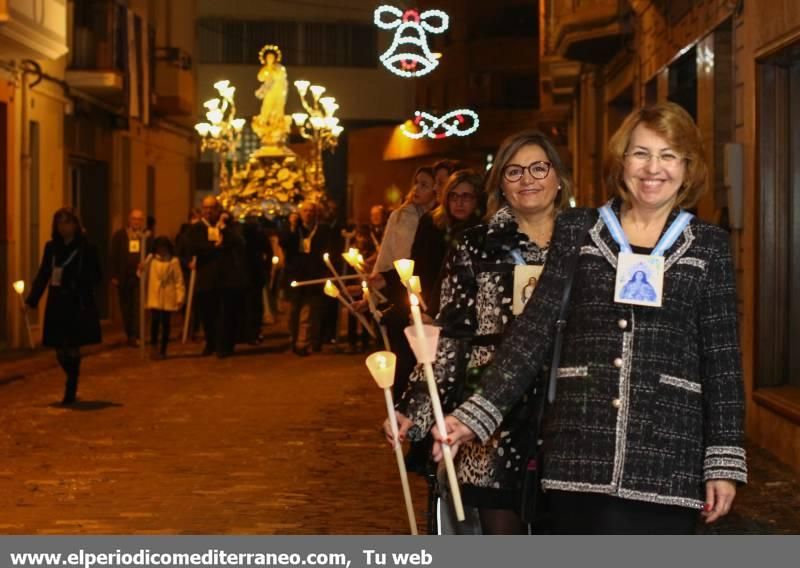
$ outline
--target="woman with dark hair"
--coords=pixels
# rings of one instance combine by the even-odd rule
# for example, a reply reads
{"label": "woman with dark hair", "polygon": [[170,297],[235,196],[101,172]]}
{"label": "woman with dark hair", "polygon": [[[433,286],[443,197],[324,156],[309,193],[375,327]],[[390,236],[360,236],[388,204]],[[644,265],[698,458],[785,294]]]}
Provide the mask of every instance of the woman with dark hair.
{"label": "woman with dark hair", "polygon": [[[151,342],[154,359],[166,359],[167,348],[170,336],[170,326],[171,314],[180,310],[185,300],[185,287],[179,260],[174,255],[174,249],[169,237],[161,236],[154,240],[154,255],[150,262],[147,283],[146,307],[151,313]],[[159,344],[159,332],[161,337],[160,348],[156,351]]]}
{"label": "woman with dark hair", "polygon": [[42,262],[25,303],[31,310],[36,308],[44,292],[48,292],[44,319],[43,346],[55,348],[58,362],[66,374],[67,379],[62,405],[75,403],[80,371],[81,359],[80,346],[101,343],[101,333],[99,316],[94,297],[94,289],[101,281],[101,272],[98,255],[95,248],[86,239],[77,213],[72,208],[61,208],[53,216],[51,240],[45,246]]}
{"label": "woman with dark hair", "polygon": [[[501,145],[486,184],[488,203],[485,223],[467,230],[447,264],[441,291],[440,308],[436,322],[441,327],[434,368],[444,410],[452,410],[474,393],[481,374],[494,358],[496,349],[508,326],[521,311],[523,291],[540,272],[547,258],[552,229],[557,215],[569,205],[571,185],[567,170],[552,142],[538,131],[522,131],[506,139]],[[486,443],[467,444],[462,447],[456,466],[464,505],[478,509],[482,534],[524,534],[526,530],[519,505],[524,477],[535,450],[536,433],[529,428],[535,405],[534,394],[531,390],[515,404],[502,424]],[[401,437],[419,441],[433,425],[433,412],[422,367],[418,365],[411,377],[409,388],[398,416]],[[387,437],[392,442],[391,430],[384,424]]]}
{"label": "woman with dark hair", "polygon": [[[507,332],[492,363],[475,382],[474,393],[446,418],[448,431],[444,437],[434,428],[434,437],[462,449],[492,440],[511,410],[531,389],[545,386],[540,373],[554,344],[554,327],[563,328],[563,351],[548,388],[549,407],[544,430],[542,487],[547,491],[555,532],[565,534],[691,534],[701,516],[708,524],[729,513],[738,485],[748,480],[744,439],[744,397],[738,333],[736,286],[728,233],[689,214],[707,187],[707,170],[701,133],[689,114],[675,103],[660,103],[632,112],[609,141],[606,164],[606,183],[617,195],[599,210],[573,210],[559,216],[547,265],[531,301]],[[652,272],[652,291],[635,298],[624,298],[625,283],[645,281],[642,265]],[[560,307],[568,296],[568,309]],[[433,455],[442,456],[437,444]]]}

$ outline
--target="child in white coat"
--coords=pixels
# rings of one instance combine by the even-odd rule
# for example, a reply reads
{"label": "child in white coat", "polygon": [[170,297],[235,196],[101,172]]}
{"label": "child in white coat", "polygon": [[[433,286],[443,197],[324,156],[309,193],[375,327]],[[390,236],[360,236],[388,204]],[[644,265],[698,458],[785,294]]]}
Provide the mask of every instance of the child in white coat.
{"label": "child in white coat", "polygon": [[[151,341],[154,351],[154,358],[165,359],[170,335],[170,321],[172,313],[181,309],[185,299],[185,288],[179,259],[175,257],[172,242],[166,236],[160,236],[154,242],[154,251],[155,255],[150,262],[147,286],[146,306],[151,312]],[[159,343],[159,330],[161,335],[160,340],[160,348],[156,353],[155,348]]]}

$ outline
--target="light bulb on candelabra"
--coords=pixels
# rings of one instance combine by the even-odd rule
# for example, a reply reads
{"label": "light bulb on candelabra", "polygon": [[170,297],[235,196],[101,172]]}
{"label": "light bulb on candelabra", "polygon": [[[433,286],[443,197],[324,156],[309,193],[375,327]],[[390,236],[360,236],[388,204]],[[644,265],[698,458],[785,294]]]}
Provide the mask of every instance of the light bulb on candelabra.
{"label": "light bulb on candelabra", "polygon": [[311,91],[315,101],[318,101],[320,96],[326,91],[326,87],[319,85],[312,85],[310,88]]}
{"label": "light bulb on candelabra", "polygon": [[209,130],[210,133],[212,137],[216,138],[220,136],[221,130],[222,130],[220,126],[216,125],[210,125]]}
{"label": "light bulb on candelabra", "polygon": [[231,123],[236,132],[240,132],[243,128],[246,122],[247,121],[243,118],[239,118],[232,120]]}
{"label": "light bulb on candelabra", "polygon": [[195,129],[201,137],[206,137],[209,133],[211,125],[207,123],[197,123],[194,127]]}
{"label": "light bulb on candelabra", "polygon": [[331,131],[333,135],[333,136],[338,138],[341,133],[343,132],[344,128],[341,126],[334,126]]}
{"label": "light bulb on candelabra", "polygon": [[335,117],[330,117],[324,118],[326,127],[332,130],[334,128],[339,125],[339,118]]}
{"label": "light bulb on candelabra", "polygon": [[206,113],[206,118],[213,124],[217,124],[223,121],[223,112],[217,108]]}
{"label": "light bulb on candelabra", "polygon": [[219,81],[218,81],[213,85],[215,89],[217,89],[220,93],[228,87],[230,83],[228,80],[221,80]]}
{"label": "light bulb on candelabra", "polygon": [[301,126],[305,123],[309,116],[305,113],[294,113],[291,115],[293,120],[297,126]]}
{"label": "light bulb on candelabra", "polygon": [[295,80],[294,84],[298,91],[301,97],[305,97],[306,94],[311,83],[305,80]]}
{"label": "light bulb on candelabra", "polygon": [[216,99],[212,99],[208,100],[204,103],[204,107],[209,111],[218,109],[220,104],[220,100],[215,98]]}
{"label": "light bulb on candelabra", "polygon": [[320,116],[313,116],[309,119],[311,123],[313,128],[317,130],[322,129],[325,125],[325,118],[324,118]]}
{"label": "light bulb on candelabra", "polygon": [[235,86],[229,86],[221,92],[222,96],[226,98],[227,99],[233,99],[236,90]]}

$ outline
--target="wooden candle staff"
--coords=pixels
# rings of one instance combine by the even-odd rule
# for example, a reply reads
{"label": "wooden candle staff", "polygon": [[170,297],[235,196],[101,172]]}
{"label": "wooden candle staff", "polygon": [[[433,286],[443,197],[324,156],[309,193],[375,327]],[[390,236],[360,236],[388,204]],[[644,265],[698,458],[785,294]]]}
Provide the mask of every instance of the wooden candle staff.
{"label": "wooden candle staff", "polygon": [[140,353],[141,359],[146,359],[146,353],[145,330],[146,324],[146,306],[145,308],[147,293],[147,277],[149,272],[148,265],[150,257],[146,255],[146,247],[147,239],[150,233],[147,230],[142,237],[140,247],[140,253],[141,273],[139,276],[139,331]]}
{"label": "wooden candle staff", "polygon": [[191,263],[191,269],[189,286],[186,306],[182,339],[183,344],[187,343],[188,336],[191,323],[193,302],[196,280],[196,267],[197,257],[193,255]]}
{"label": "wooden candle staff", "polygon": [[[418,297],[414,294],[409,292],[412,318],[415,325],[404,330],[418,361],[423,364],[424,371],[437,427],[442,436],[447,436],[447,431],[440,399],[432,365],[435,356],[438,339],[439,327],[423,325]],[[450,488],[458,521],[464,521],[465,517],[451,447],[443,441],[442,449]]]}
{"label": "wooden candle staff", "polygon": [[31,349],[35,348],[27,309],[23,297],[25,290],[25,281],[20,280],[13,283],[13,287],[18,296],[23,313],[24,322],[25,324],[28,341]]}
{"label": "wooden candle staff", "polygon": [[330,255],[328,253],[324,253],[323,260],[329,269],[336,280],[349,303],[352,303],[354,300],[348,291],[346,286],[343,281],[342,277],[338,273],[330,259]]}
{"label": "wooden candle staff", "polygon": [[381,334],[384,347],[387,351],[390,351],[390,345],[386,331],[384,327],[381,323],[382,316],[376,305],[366,281],[362,281],[362,289],[363,297],[368,303],[370,311]]}
{"label": "wooden candle staff", "polygon": [[339,300],[346,309],[351,312],[356,319],[360,322],[372,337],[375,339],[376,335],[372,327],[366,319],[358,312],[341,296],[338,288],[329,280],[325,283],[324,293],[328,296]]}
{"label": "wooden candle staff", "polygon": [[412,502],[409,483],[402,448],[399,439],[399,428],[394,408],[394,403],[391,390],[393,384],[396,364],[396,357],[394,353],[387,351],[380,351],[370,355],[366,360],[366,364],[373,378],[379,387],[383,389],[385,398],[386,406],[394,442],[394,449],[401,480],[408,520],[412,535],[418,535],[417,524]]}
{"label": "wooden candle staff", "polygon": [[[303,281],[292,281],[289,286],[293,288],[298,287],[322,284],[326,284],[329,280],[328,278],[318,278],[320,279],[315,279]],[[357,280],[363,278],[359,275],[355,274],[353,275],[346,275],[339,278],[340,281]]]}

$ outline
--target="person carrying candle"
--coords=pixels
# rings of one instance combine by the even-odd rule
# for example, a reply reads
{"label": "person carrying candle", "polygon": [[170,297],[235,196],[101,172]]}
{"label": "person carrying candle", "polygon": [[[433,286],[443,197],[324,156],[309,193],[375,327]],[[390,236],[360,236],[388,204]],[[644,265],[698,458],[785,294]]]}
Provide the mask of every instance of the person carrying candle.
{"label": "person carrying candle", "polygon": [[65,207],[57,211],[53,217],[51,240],[46,244],[41,264],[25,303],[28,308],[35,309],[44,293],[48,292],[44,318],[42,345],[56,349],[56,357],[67,377],[62,405],[75,404],[81,365],[80,347],[100,343],[102,339],[99,315],[93,290],[102,280],[99,258],[95,246],[87,241],[79,217],[73,209]]}
{"label": "person carrying candle", "polygon": [[[571,261],[576,260],[556,380],[547,389],[552,404],[545,422],[542,485],[548,494],[555,532],[569,534],[691,534],[700,516],[710,524],[729,512],[739,483],[747,482],[744,436],[744,400],[737,318],[736,286],[728,233],[687,213],[707,188],[707,171],[700,131],[686,111],[674,103],[660,103],[632,112],[610,140],[606,162],[606,183],[618,195],[598,211],[586,209],[567,212],[558,218],[548,264],[524,313],[513,322],[492,363],[476,383],[473,393],[447,420],[447,437],[456,448],[491,440],[510,411],[531,387],[544,388],[540,370],[548,360]],[[655,297],[627,297],[622,290],[641,270],[655,291]]]}
{"label": "person carrying candle", "polygon": [[[538,131],[522,131],[507,138],[501,145],[486,184],[488,196],[486,223],[467,230],[446,267],[437,322],[441,329],[435,369],[444,408],[450,411],[475,391],[477,381],[483,370],[494,358],[496,348],[507,328],[523,307],[516,300],[532,275],[540,272],[548,256],[549,244],[556,216],[570,204],[571,184],[566,168],[551,141]],[[529,391],[517,401],[502,424],[485,443],[473,443],[462,446],[457,460],[458,476],[465,505],[478,508],[483,534],[524,534],[526,530],[518,509],[519,496],[532,444],[529,420],[534,408],[534,394]],[[433,425],[431,402],[419,367],[412,376],[399,419],[402,435],[406,433],[411,440],[421,439]]]}
{"label": "person carrying candle", "polygon": [[139,324],[139,315],[140,283],[139,274],[143,257],[141,248],[145,248],[145,255],[152,252],[152,234],[146,236],[146,218],[144,212],[138,209],[133,209],[129,214],[127,227],[117,230],[112,237],[110,253],[110,273],[112,285],[117,289],[121,314],[128,345],[135,347],[140,336]]}

